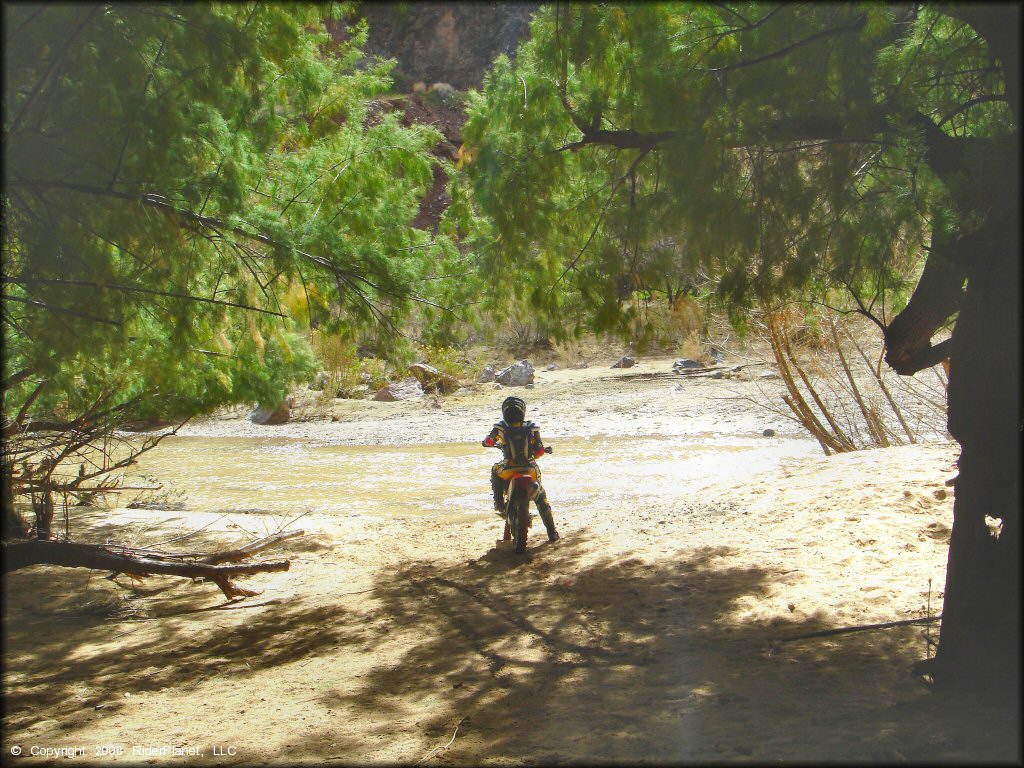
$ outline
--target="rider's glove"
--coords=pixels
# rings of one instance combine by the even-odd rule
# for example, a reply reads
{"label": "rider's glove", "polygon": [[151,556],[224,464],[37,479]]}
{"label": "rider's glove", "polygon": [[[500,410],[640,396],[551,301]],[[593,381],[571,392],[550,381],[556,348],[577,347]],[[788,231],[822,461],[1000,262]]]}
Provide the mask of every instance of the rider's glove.
{"label": "rider's glove", "polygon": [[490,447],[494,445],[495,443],[493,439],[494,438],[488,437],[482,441],[482,445],[485,447]]}
{"label": "rider's glove", "polygon": [[540,447],[534,454],[535,458],[538,458],[544,455],[545,455],[545,449],[544,447]]}

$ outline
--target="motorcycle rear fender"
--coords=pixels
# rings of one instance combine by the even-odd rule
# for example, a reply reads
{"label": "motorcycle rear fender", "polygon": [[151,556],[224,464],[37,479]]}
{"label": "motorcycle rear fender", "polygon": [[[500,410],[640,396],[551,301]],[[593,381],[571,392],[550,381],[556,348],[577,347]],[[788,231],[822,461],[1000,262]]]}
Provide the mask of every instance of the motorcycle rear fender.
{"label": "motorcycle rear fender", "polygon": [[514,467],[501,470],[498,474],[502,479],[507,481],[519,476],[527,476],[532,479],[536,479],[537,468],[529,467]]}
{"label": "motorcycle rear fender", "polygon": [[540,494],[541,484],[529,475],[517,474],[512,477],[512,487],[516,489],[522,489],[526,491],[528,498],[532,501]]}

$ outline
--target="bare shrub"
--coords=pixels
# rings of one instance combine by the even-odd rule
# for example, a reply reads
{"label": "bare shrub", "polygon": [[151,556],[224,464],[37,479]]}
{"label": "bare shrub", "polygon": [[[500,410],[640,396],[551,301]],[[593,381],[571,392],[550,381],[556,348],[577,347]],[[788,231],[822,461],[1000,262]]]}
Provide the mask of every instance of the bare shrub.
{"label": "bare shrub", "polygon": [[693,331],[680,341],[675,347],[675,353],[677,356],[705,362],[706,352],[705,345],[696,331]]}
{"label": "bare shrub", "polygon": [[609,352],[610,348],[618,351],[623,341],[618,337],[608,337],[590,333],[585,333],[575,337],[570,337],[561,341],[553,341],[550,358],[560,366],[567,368],[585,368],[592,364],[604,364],[610,356]]}
{"label": "bare shrub", "polygon": [[581,367],[586,364],[584,345],[583,339],[571,337],[561,341],[557,340],[553,343],[553,355],[556,361],[564,367]]}
{"label": "bare shrub", "polygon": [[121,431],[125,424],[123,415],[141,400],[141,395],[129,401],[112,405],[114,393],[112,389],[101,394],[73,418],[61,411],[52,421],[32,420],[29,416],[30,400],[14,418],[4,420],[2,460],[0,464],[0,481],[4,487],[3,508],[5,533],[22,537],[29,533],[17,505],[28,503],[35,518],[32,527],[37,539],[53,538],[55,525],[63,521],[65,539],[70,535],[69,507],[88,501],[94,503],[107,495],[125,491],[156,490],[155,486],[126,486],[126,472],[139,458],[169,436],[176,434],[186,421],[147,433],[129,433]]}
{"label": "bare shrub", "polygon": [[705,334],[706,324],[705,308],[699,299],[688,295],[677,295],[671,303],[638,298],[638,294],[634,294],[634,302],[636,314],[632,331],[633,345],[639,350],[656,350],[678,353],[678,348],[685,344],[693,344],[696,338],[698,345]]}
{"label": "bare shrub", "polygon": [[948,439],[945,423],[945,388],[948,382],[941,364],[912,377],[900,377],[885,365],[879,331],[860,315],[838,313],[829,309],[816,309],[804,315],[792,310],[767,311],[754,319],[753,328],[767,344],[786,390],[782,397],[785,408],[774,405],[771,397],[762,392],[761,404],[776,413],[797,422],[817,440],[826,454],[920,442],[924,440]]}

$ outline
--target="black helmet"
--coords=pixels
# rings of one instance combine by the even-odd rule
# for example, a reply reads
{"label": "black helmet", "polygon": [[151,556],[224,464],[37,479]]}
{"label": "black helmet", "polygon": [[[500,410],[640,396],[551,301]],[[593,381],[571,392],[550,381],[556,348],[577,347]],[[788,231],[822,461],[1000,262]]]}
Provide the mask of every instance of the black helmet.
{"label": "black helmet", "polygon": [[526,405],[524,400],[516,396],[510,396],[503,401],[501,408],[503,417],[508,423],[524,422],[526,410]]}

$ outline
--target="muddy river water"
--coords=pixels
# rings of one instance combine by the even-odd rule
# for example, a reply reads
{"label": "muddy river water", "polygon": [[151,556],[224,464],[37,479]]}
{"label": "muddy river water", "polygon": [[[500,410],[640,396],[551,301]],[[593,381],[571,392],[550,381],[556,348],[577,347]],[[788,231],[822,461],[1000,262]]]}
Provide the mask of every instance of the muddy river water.
{"label": "muddy river water", "polygon": [[[479,442],[500,413],[500,402],[510,392],[479,385],[436,403],[427,398],[403,402],[335,401],[322,414],[299,410],[297,420],[279,426],[259,426],[248,421],[243,413],[193,422],[140,459],[137,472],[162,484],[160,498],[190,512],[266,514],[288,517],[304,513],[331,516],[434,516],[465,521],[491,515],[489,466],[501,457],[498,451],[483,448]],[[792,459],[821,455],[821,447],[794,424],[750,403],[758,384],[750,382],[681,381],[670,374],[671,359],[639,366],[644,373],[587,370],[539,372],[536,387],[521,392],[528,400],[528,417],[536,420],[553,452],[540,459],[544,483],[555,510],[686,496],[724,478],[739,480]],[[131,500],[126,493],[116,504],[126,506]]]}
{"label": "muddy river water", "polygon": [[[391,445],[333,445],[304,438],[171,436],[140,461],[139,471],[158,480],[169,498],[179,498],[184,508],[197,512],[264,513],[288,516],[308,511],[331,515],[440,515],[447,518],[490,514],[489,467],[501,454],[474,443]],[[812,440],[793,438],[772,438],[715,434],[673,438],[605,436],[559,439],[553,453],[540,459],[545,486],[554,505],[599,505],[643,496],[648,499],[678,494],[681,489],[697,492],[705,483],[726,473],[738,478],[764,470],[787,458],[812,455],[820,450]]]}

